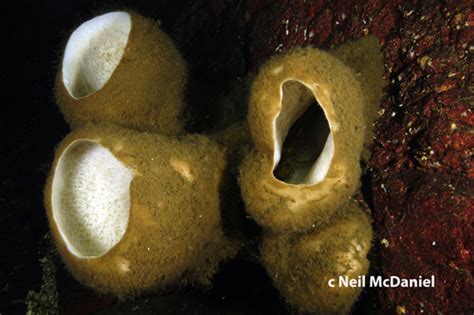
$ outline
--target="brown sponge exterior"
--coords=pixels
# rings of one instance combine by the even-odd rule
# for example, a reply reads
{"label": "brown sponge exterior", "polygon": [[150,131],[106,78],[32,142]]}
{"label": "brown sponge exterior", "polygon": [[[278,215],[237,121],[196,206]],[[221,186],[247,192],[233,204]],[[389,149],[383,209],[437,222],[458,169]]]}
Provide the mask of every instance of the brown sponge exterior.
{"label": "brown sponge exterior", "polygon": [[[207,284],[210,278],[217,270],[219,261],[235,254],[233,244],[224,237],[221,226],[219,193],[222,172],[225,166],[224,154],[216,144],[204,136],[190,135],[178,140],[161,135],[142,133],[113,126],[92,125],[75,130],[64,139],[57,148],[52,169],[45,188],[44,201],[51,230],[60,255],[66,266],[77,280],[99,292],[125,297],[134,296],[148,290],[160,289],[180,281],[195,281]],[[82,140],[93,141],[110,151],[114,157],[133,171],[133,178],[130,184],[130,203],[128,224],[125,233],[119,242],[104,254],[97,257],[77,257],[68,247],[53,216],[52,197],[53,182],[60,157],[72,144]]]}
{"label": "brown sponge exterior", "polygon": [[[302,312],[309,312],[317,314],[347,314],[363,288],[338,287],[338,276],[346,276],[350,279],[355,279],[366,274],[369,266],[369,262],[366,257],[371,245],[372,231],[369,216],[360,209],[356,203],[351,201],[341,209],[340,215],[336,217],[327,225],[319,229],[315,229],[302,234],[277,234],[270,231],[264,235],[261,251],[261,257],[264,265],[275,286],[288,303]],[[329,279],[336,279],[334,288],[330,287],[328,283]]]}
{"label": "brown sponge exterior", "polygon": [[[311,48],[301,48],[273,58],[261,68],[252,87],[248,117],[250,132],[256,148],[243,162],[240,174],[240,185],[247,210],[258,223],[275,231],[284,232],[302,231],[324,223],[358,190],[360,170],[359,162],[366,130],[365,100],[361,86],[354,71],[329,53]],[[282,85],[289,80],[300,82],[310,90],[324,111],[334,140],[334,152],[329,169],[323,180],[315,184],[291,184],[278,180],[273,173],[273,156],[274,152],[273,121],[280,111],[282,100]]]}
{"label": "brown sponge exterior", "polygon": [[114,124],[142,131],[155,131],[164,134],[178,134],[183,132],[184,124],[182,116],[184,105],[184,93],[187,77],[186,65],[179,52],[170,38],[161,30],[159,22],[150,19],[133,12],[126,12],[130,15],[131,27],[123,54],[111,76],[102,88],[84,97],[77,98],[73,97],[64,84],[62,70],[65,62],[62,62],[56,78],[55,91],[57,102],[66,120],[73,129],[80,127],[88,123]]}
{"label": "brown sponge exterior", "polygon": [[370,35],[361,38],[355,41],[349,42],[337,47],[333,50],[333,54],[346,65],[353,69],[356,74],[361,86],[364,96],[365,101],[364,106],[364,115],[366,122],[366,132],[364,144],[364,150],[362,153],[363,160],[367,160],[370,155],[370,146],[373,141],[373,124],[377,117],[380,109],[380,102],[382,98],[384,82],[383,78],[384,68],[384,62],[380,44],[376,36]]}

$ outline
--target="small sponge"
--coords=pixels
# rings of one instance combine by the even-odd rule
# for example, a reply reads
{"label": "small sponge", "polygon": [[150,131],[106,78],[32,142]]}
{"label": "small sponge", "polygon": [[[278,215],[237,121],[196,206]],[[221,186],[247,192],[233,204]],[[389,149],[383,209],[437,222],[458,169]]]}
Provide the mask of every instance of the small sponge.
{"label": "small sponge", "polygon": [[336,48],[333,52],[336,57],[350,67],[355,72],[360,83],[365,98],[364,111],[364,115],[366,122],[366,129],[364,145],[364,149],[362,153],[362,159],[368,160],[370,153],[370,146],[373,140],[373,123],[377,117],[380,107],[380,101],[383,95],[383,81],[384,66],[383,57],[377,37],[373,35],[369,35],[361,38],[356,41],[346,43]]}
{"label": "small sponge", "polygon": [[56,98],[65,118],[73,129],[88,123],[98,123],[115,124],[143,131],[158,131],[163,134],[176,134],[182,132],[184,123],[181,117],[184,105],[184,91],[186,80],[186,65],[172,41],[159,27],[159,23],[132,12],[111,12],[94,18],[80,25],[72,34],[67,43],[60,69],[56,79]]}
{"label": "small sponge", "polygon": [[[243,197],[248,211],[259,224],[279,232],[303,231],[317,225],[324,224],[358,188],[360,171],[359,162],[368,121],[365,116],[366,99],[355,72],[332,55],[326,52],[310,48],[294,50],[271,60],[261,68],[252,87],[248,119],[251,135],[255,145],[254,151],[246,158],[241,167],[240,182]],[[292,150],[285,150],[289,145],[287,141],[297,120],[309,113],[310,120],[306,122],[313,130],[302,132],[310,135],[300,135],[296,133],[295,137],[306,137],[303,142]],[[280,166],[285,163],[292,167],[291,172],[280,171]]]}
{"label": "small sponge", "polygon": [[[264,237],[261,252],[263,263],[275,285],[287,302],[303,312],[310,312],[318,314],[344,314],[349,312],[351,307],[361,292],[361,288],[338,286],[339,276],[347,277],[347,279],[357,279],[368,272],[369,263],[366,257],[371,245],[372,231],[369,217],[353,201],[340,209],[340,215],[336,217],[326,226],[300,235],[267,233]],[[334,287],[330,287],[328,281],[335,278]]]}
{"label": "small sponge", "polygon": [[216,144],[203,136],[186,136],[179,140],[165,136],[147,134],[115,127],[91,126],[75,130],[63,140],[56,151],[55,160],[45,189],[45,204],[50,225],[60,254],[66,265],[76,279],[102,293],[109,293],[124,297],[136,295],[146,290],[162,288],[178,281],[197,281],[205,284],[216,270],[219,262],[235,253],[235,248],[223,235],[221,228],[219,193],[222,173],[225,167],[224,154]]}

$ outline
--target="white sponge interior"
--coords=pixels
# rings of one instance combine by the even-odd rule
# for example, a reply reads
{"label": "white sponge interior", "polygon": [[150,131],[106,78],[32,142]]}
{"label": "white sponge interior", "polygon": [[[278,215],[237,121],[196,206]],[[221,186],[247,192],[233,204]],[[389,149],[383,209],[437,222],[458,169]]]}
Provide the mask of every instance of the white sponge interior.
{"label": "white sponge interior", "polygon": [[112,12],[94,18],[80,25],[72,34],[67,43],[63,60],[62,71],[63,82],[71,97],[77,99],[85,97],[99,90],[105,85],[120,62],[127,44],[129,35],[131,28],[131,19],[129,14],[125,12]]}
{"label": "white sponge interior", "polygon": [[64,151],[58,161],[54,174],[52,186],[52,214],[60,234],[70,251],[75,255],[82,258],[95,258],[103,255],[119,242],[124,235],[128,224],[130,204],[130,186],[133,176],[133,172],[113,155],[109,150],[96,141],[85,139],[73,141]]}
{"label": "white sponge interior", "polygon": [[[274,170],[276,169],[282,156],[282,151],[284,142],[292,126],[307,110],[313,104],[320,104],[317,98],[303,82],[293,79],[291,79],[284,82],[281,86],[280,91],[281,107],[279,112],[274,119],[273,124],[274,156],[273,154]],[[294,177],[284,181],[293,184],[313,185],[323,181],[327,174],[331,164],[334,154],[334,142],[331,130],[330,129],[321,152],[317,158],[309,167],[302,167],[296,172]],[[309,146],[314,145],[315,147],[317,142],[314,138],[314,142],[305,144]],[[324,106],[322,108],[324,112]]]}

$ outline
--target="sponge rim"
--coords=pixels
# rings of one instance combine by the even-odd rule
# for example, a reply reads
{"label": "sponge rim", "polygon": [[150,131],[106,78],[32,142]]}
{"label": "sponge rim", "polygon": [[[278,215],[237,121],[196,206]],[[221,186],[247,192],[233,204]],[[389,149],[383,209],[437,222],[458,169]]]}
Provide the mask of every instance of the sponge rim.
{"label": "sponge rim", "polygon": [[[97,16],[83,23],[77,28],[73,32],[68,39],[64,53],[61,69],[61,79],[70,97],[76,100],[82,99],[100,91],[105,86],[112,76],[118,65],[122,59],[132,30],[132,22],[130,14],[124,11],[115,11]],[[119,26],[128,29],[124,43],[119,43],[124,47],[121,47],[118,62],[108,76],[107,80],[97,89],[84,95],[78,96],[72,92],[71,79],[76,74],[74,60],[77,59],[78,50],[82,50],[83,53],[85,49],[80,49],[80,47],[86,45],[91,38],[83,35],[91,32],[92,24],[99,24],[99,31],[105,30],[107,22],[108,19],[112,19],[114,23],[118,20],[121,25]],[[111,27],[111,25],[107,25],[107,27]]]}

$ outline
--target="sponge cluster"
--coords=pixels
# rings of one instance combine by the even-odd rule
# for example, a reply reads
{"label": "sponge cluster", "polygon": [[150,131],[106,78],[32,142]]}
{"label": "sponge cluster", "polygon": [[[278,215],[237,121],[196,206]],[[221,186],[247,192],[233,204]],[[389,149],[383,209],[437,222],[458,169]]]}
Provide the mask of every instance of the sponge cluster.
{"label": "sponge cluster", "polygon": [[224,235],[221,224],[219,192],[226,163],[223,149],[207,136],[183,134],[184,121],[182,117],[186,70],[184,61],[169,37],[160,29],[159,23],[132,12],[111,12],[86,21],[75,30],[68,40],[56,82],[56,97],[59,106],[73,131],[59,144],[45,189],[44,202],[51,230],[59,253],[66,266],[77,280],[99,292],[126,298],[148,291],[191,282],[207,285],[218,268],[219,262],[236,254],[237,246]]}
{"label": "sponge cluster", "polygon": [[367,256],[372,240],[372,230],[369,216],[351,197],[358,192],[360,181],[360,161],[363,157],[363,149],[371,143],[372,125],[382,93],[383,62],[377,39],[369,36],[327,52],[312,48],[298,48],[275,57],[262,66],[251,89],[248,123],[254,147],[242,163],[239,180],[243,198],[248,212],[254,220],[265,228],[261,250],[262,261],[275,285],[288,302],[300,311],[321,314],[347,314],[360,293],[361,288],[330,286],[328,280],[343,277],[355,279],[367,273],[369,266]]}
{"label": "sponge cluster", "polygon": [[[360,288],[329,286],[329,280],[340,277],[356,278],[368,272],[367,254],[371,246],[372,232],[369,216],[352,198],[359,188],[360,163],[372,138],[371,128],[382,92],[381,80],[383,64],[376,37],[366,37],[328,52],[310,48],[299,48],[275,57],[261,68],[251,87],[248,121],[211,136],[185,135],[183,118],[186,65],[170,38],[161,30],[158,23],[132,12],[111,12],[86,21],[73,32],[68,40],[56,82],[56,100],[73,131],[58,145],[45,190],[44,204],[58,251],[68,269],[77,280],[99,292],[125,298],[183,283],[196,282],[207,285],[221,261],[236,256],[238,244],[225,236],[222,229],[220,192],[226,188],[227,160],[234,162],[243,158],[239,174],[240,189],[247,211],[255,221],[264,227],[261,260],[277,288],[287,301],[300,311],[327,314],[347,313],[359,295]],[[246,145],[249,136],[255,145],[250,152],[235,149]]]}

